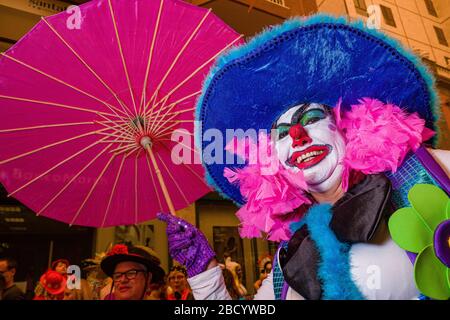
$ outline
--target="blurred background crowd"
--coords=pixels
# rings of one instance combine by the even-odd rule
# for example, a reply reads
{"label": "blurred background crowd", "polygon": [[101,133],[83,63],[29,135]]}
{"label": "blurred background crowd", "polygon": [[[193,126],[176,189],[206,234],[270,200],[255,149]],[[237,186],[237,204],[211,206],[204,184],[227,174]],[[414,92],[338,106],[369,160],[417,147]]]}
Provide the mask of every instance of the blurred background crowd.
{"label": "blurred background crowd", "polygon": [[[106,275],[100,266],[101,262],[108,254],[99,252],[95,257],[81,261],[70,261],[62,257],[52,262],[50,267],[42,273],[37,283],[31,282],[15,283],[15,275],[20,266],[20,261],[16,261],[13,257],[0,257],[0,300],[114,300],[114,280]],[[195,300],[187,281],[188,277],[185,267],[175,263],[164,275],[163,279],[151,283],[145,294],[144,300]],[[232,299],[237,300],[253,298],[243,283],[243,274],[241,264],[227,255],[221,267],[227,289]],[[263,281],[272,270],[272,255],[265,254],[258,259],[260,277],[254,284],[254,293],[259,289]],[[136,246],[143,250],[156,261],[160,261],[156,252],[151,248],[144,246]],[[77,275],[77,270],[82,271]]]}

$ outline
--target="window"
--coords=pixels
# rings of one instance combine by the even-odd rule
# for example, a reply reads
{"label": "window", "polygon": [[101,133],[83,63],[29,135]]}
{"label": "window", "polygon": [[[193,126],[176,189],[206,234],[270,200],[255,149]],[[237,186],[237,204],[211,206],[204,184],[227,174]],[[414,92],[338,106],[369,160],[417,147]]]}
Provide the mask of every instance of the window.
{"label": "window", "polygon": [[432,0],[425,0],[425,3],[429,14],[433,16],[437,17],[437,13]]}
{"label": "window", "polygon": [[391,8],[381,5],[380,6],[381,10],[386,24],[391,26],[396,27],[396,25],[394,17]]}
{"label": "window", "polygon": [[448,43],[443,30],[441,28],[434,26],[435,31],[438,40],[441,45],[448,46]]}
{"label": "window", "polygon": [[366,2],[365,4],[365,0],[354,0],[354,2],[355,8],[358,14],[368,16]]}

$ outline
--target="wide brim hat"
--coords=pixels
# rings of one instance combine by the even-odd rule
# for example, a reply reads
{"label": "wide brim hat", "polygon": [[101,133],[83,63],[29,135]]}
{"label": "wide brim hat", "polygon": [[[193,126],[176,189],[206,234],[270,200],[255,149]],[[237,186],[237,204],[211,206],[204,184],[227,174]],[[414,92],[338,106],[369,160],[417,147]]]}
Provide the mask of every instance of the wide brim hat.
{"label": "wide brim hat", "polygon": [[137,247],[131,247],[124,250],[116,250],[117,246],[118,245],[114,246],[104,259],[101,261],[100,266],[103,272],[111,278],[116,268],[116,265],[122,262],[128,262],[126,261],[135,262],[144,265],[147,269],[148,272],[152,273],[152,283],[161,283],[164,279],[165,272],[160,266],[160,261],[157,257],[150,254],[147,251]]}
{"label": "wide brim hat", "polygon": [[[219,130],[225,138],[227,129],[235,130],[239,129],[270,130],[275,120],[289,108],[302,103],[319,103],[334,107],[342,99],[341,109],[347,110],[361,99],[367,97],[394,104],[411,113],[417,112],[420,118],[424,119],[428,128],[437,131],[436,125],[439,114],[439,105],[434,85],[434,79],[418,57],[402,46],[399,42],[376,30],[367,28],[363,22],[349,22],[344,18],[317,15],[306,19],[293,19],[270,29],[257,36],[247,43],[219,57],[206,80],[196,108],[196,119],[201,125],[196,127],[195,135],[197,146],[203,150],[212,142],[202,138],[208,129]],[[225,168],[241,168],[245,165],[215,163],[204,154],[203,159],[207,182],[226,198],[233,200],[236,204],[241,205],[245,203],[238,186],[230,183],[223,175]],[[223,141],[223,158],[226,158],[225,146],[230,141]]]}
{"label": "wide brim hat", "polygon": [[51,270],[49,270],[41,276],[40,281],[40,283],[47,292],[53,295],[57,295],[61,294],[65,291],[66,287],[66,283],[67,281],[65,277],[59,273],[55,271]]}

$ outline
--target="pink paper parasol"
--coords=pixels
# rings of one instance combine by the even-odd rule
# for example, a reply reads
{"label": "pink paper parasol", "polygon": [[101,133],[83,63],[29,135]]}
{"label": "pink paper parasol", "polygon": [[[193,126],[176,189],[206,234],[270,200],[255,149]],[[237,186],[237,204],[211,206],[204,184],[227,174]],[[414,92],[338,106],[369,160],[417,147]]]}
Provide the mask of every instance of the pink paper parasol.
{"label": "pink paper parasol", "polygon": [[[0,58],[0,180],[9,193],[38,214],[71,224],[98,227],[133,224],[152,219],[158,211],[174,212],[185,207],[209,191],[203,179],[203,170],[200,164],[175,164],[171,158],[171,150],[177,143],[171,140],[172,131],[182,128],[193,134],[194,105],[205,76],[217,56],[241,41],[241,37],[208,10],[176,0],[97,0],[84,4],[71,13],[65,12],[43,19],[25,36]],[[193,142],[185,147],[195,153],[194,146]]]}

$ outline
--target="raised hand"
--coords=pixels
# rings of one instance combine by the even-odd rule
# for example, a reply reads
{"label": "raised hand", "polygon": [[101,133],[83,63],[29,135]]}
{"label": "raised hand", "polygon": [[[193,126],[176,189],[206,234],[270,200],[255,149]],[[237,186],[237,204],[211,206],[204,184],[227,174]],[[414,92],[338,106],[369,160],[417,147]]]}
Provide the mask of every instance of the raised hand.
{"label": "raised hand", "polygon": [[206,270],[211,260],[215,257],[215,253],[210,246],[206,238],[201,231],[191,224],[184,220],[169,213],[158,213],[157,217],[158,219],[167,223],[167,227],[166,231],[168,236],[169,252],[172,258],[185,266],[187,270],[188,277],[192,277]]}

